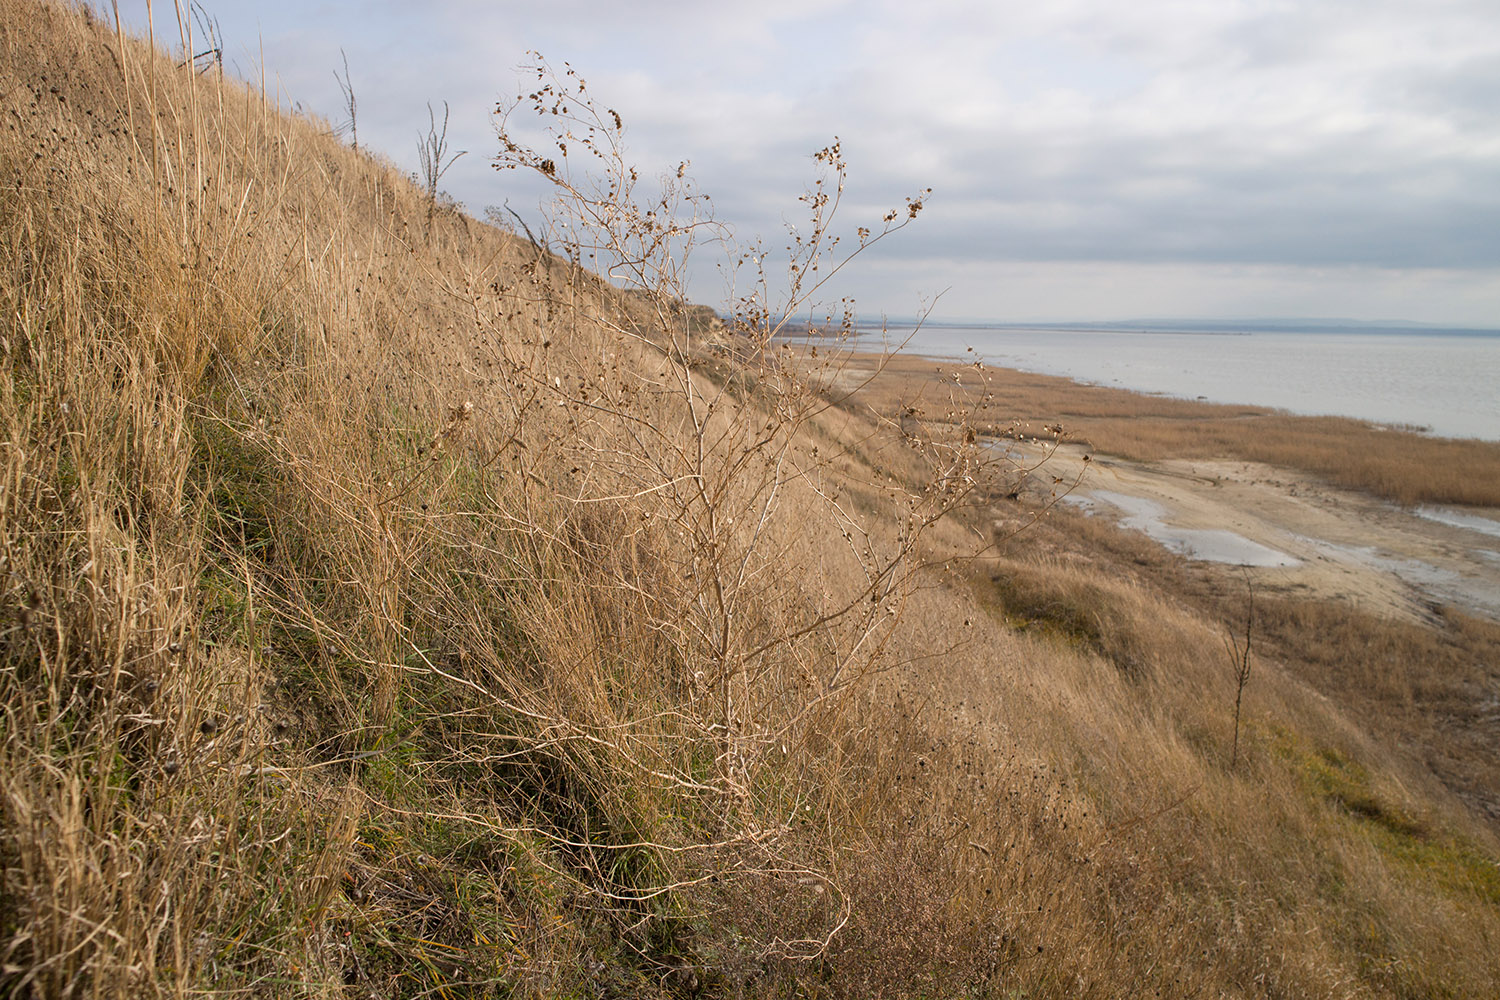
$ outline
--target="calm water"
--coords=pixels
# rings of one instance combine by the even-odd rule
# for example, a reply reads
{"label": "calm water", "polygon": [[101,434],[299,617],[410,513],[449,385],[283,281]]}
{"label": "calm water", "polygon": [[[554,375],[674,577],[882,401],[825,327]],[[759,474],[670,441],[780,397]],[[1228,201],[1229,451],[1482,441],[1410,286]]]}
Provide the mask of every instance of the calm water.
{"label": "calm water", "polygon": [[[1500,331],[1484,332],[1272,330],[1213,332],[953,326],[928,326],[919,331],[906,351],[925,355],[983,359],[986,363],[1132,389],[1219,402],[1266,405],[1304,414],[1330,414],[1356,417],[1380,423],[1416,425],[1439,435],[1500,440]],[[873,347],[878,335],[862,334],[861,347]]]}

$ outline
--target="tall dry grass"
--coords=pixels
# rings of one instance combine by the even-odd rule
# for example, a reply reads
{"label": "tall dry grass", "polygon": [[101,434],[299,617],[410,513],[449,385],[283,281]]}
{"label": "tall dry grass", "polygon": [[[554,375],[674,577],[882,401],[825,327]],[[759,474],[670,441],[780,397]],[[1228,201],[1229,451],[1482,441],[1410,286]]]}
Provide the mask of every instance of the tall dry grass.
{"label": "tall dry grass", "polygon": [[[433,198],[247,89],[163,58],[86,15],[16,3],[7,16],[7,93],[16,122],[6,163],[20,193],[5,218],[15,325],[9,337],[10,590],[21,615],[7,662],[7,971],[14,988],[44,995],[350,982],[380,991],[475,989],[480,982],[546,994],[592,973],[580,957],[597,952],[619,983],[655,989],[676,970],[683,939],[724,904],[704,883],[768,882],[813,900],[806,919],[772,920],[740,947],[756,961],[797,961],[821,954],[849,911],[829,876],[827,848],[799,843],[783,818],[843,784],[843,765],[816,752],[860,677],[884,666],[921,526],[960,489],[883,488],[895,530],[874,534],[810,484],[819,463],[797,452],[798,430],[823,403],[766,357],[744,370],[700,353],[669,286],[631,297],[533,247],[434,206]],[[789,512],[809,502],[827,509],[838,541],[818,554],[834,583],[775,572],[804,543]]]}
{"label": "tall dry grass", "polygon": [[[561,211],[608,209],[567,259],[460,215],[316,122],[285,114],[264,93],[176,63],[82,11],[4,0],[0,44],[3,312],[0,705],[0,988],[14,996],[1014,995],[1485,995],[1496,984],[1496,900],[1481,879],[1495,845],[1377,740],[1278,667],[1256,672],[1241,769],[1223,766],[1228,702],[1202,650],[1219,648],[1214,628],[1146,583],[1065,563],[974,562],[989,534],[967,511],[1015,489],[1020,470],[983,464],[957,413],[870,420],[828,404],[839,370],[793,376],[770,339],[789,311],[750,296],[725,336],[680,302],[680,258],[617,253],[664,235],[641,228],[656,199],[618,198],[519,142],[502,152],[574,186]],[[832,146],[814,213],[837,207],[842,162]],[[1026,589],[1048,591],[1036,626],[1015,611]],[[633,276],[588,267],[600,258],[656,262]],[[596,170],[629,169],[617,146],[601,147]],[[664,234],[692,249],[692,214]]]}

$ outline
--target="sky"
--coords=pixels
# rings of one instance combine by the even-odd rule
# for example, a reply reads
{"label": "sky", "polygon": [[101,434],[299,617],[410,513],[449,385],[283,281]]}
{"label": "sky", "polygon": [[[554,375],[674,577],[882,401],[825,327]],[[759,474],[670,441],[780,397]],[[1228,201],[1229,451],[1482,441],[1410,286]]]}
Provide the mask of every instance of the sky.
{"label": "sky", "polygon": [[[932,311],[938,321],[1056,322],[1167,318],[1327,317],[1500,327],[1500,4],[1492,0],[1004,0],[723,0],[496,0],[206,1],[236,76],[275,80],[287,102],[335,121],[345,117],[339,83],[345,57],[358,103],[359,141],[415,171],[429,106],[450,105],[450,146],[465,151],[441,186],[477,216],[504,203],[534,221],[544,214],[542,187],[495,168],[494,106],[524,91],[533,51],[580,72],[597,101],[623,116],[630,159],[649,178],[683,162],[740,243],[782,247],[788,226],[806,226],[800,198],[818,173],[812,154],[838,136],[850,173],[836,228],[850,238],[919,191],[933,189],[920,218],[844,270],[826,298],[854,297],[862,320]],[[702,247],[691,262],[694,299],[721,307],[731,294],[719,247]],[[119,0],[127,24],[144,28],[145,0]],[[171,4],[156,3],[158,36],[178,33]]]}

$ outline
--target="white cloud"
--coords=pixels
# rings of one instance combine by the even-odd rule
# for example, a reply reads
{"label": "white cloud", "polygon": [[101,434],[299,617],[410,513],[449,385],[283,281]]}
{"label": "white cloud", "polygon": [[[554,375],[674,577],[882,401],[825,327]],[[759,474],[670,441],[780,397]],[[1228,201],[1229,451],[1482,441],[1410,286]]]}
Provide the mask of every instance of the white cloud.
{"label": "white cloud", "polygon": [[[444,0],[421,6],[384,0],[367,4],[242,3],[216,9],[232,52],[249,61],[263,33],[267,65],[298,101],[332,116],[340,104],[333,73],[345,48],[360,96],[362,140],[411,165],[427,101],[453,103],[453,147],[471,150],[447,178],[449,189],[473,208],[530,195],[490,169],[489,111],[496,96],[512,95],[527,48],[576,65],[597,97],[626,116],[633,150],[648,171],[691,158],[703,187],[742,232],[775,236],[811,173],[810,154],[838,133],[851,162],[851,228],[924,186],[936,189],[929,213],[880,259],[880,269],[914,276],[870,282],[873,296],[932,277],[976,316],[985,295],[1029,274],[1028,313],[1136,315],[1142,288],[1167,295],[1157,314],[1185,314],[1286,301],[1255,312],[1404,316],[1500,324],[1491,274],[1500,267],[1500,13],[1491,0],[1172,0],[1027,2],[803,0],[701,4],[680,0],[565,0],[548,4]],[[1008,292],[991,310],[1003,315],[1019,293]],[[1313,309],[1320,288],[1330,305]]]}

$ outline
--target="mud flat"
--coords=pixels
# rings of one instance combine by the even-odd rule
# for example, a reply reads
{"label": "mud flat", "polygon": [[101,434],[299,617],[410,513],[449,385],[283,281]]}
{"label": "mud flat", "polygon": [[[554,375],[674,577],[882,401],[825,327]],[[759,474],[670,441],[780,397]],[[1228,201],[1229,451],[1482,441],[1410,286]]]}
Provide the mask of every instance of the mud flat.
{"label": "mud flat", "polygon": [[[1190,559],[1242,568],[1271,590],[1345,599],[1367,610],[1413,619],[1428,619],[1434,605],[1449,605],[1500,621],[1500,509],[1404,508],[1361,492],[1332,487],[1309,476],[1271,466],[1230,460],[1134,462],[1095,453],[1085,469],[1085,447],[1063,444],[1046,463],[1050,474],[1079,483],[1066,500],[1146,534]],[[1001,442],[996,445],[1035,459],[1040,447]]]}

